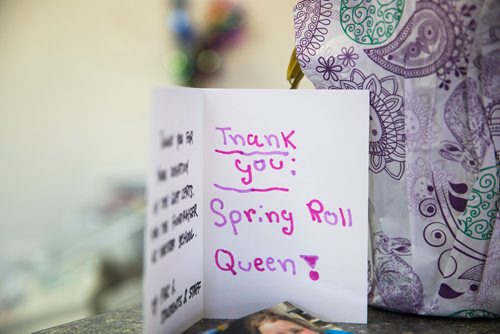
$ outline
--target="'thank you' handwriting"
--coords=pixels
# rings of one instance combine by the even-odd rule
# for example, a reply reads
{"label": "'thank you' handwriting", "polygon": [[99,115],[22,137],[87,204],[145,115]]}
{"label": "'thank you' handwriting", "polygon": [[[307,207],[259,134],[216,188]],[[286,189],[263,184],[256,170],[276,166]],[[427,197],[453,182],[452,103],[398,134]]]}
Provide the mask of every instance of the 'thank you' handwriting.
{"label": "'thank you' handwriting", "polygon": [[274,184],[264,187],[258,187],[252,186],[260,174],[278,173],[289,172],[293,177],[297,173],[293,165],[297,161],[291,154],[298,148],[294,141],[295,130],[281,131],[278,133],[272,133],[259,135],[254,133],[240,133],[235,131],[230,127],[216,127],[215,129],[219,135],[221,146],[214,150],[217,154],[236,157],[232,160],[232,164],[241,177],[236,184],[224,185],[216,183],[213,186],[224,191],[230,191],[240,193],[267,192],[287,192],[291,189],[287,187]]}

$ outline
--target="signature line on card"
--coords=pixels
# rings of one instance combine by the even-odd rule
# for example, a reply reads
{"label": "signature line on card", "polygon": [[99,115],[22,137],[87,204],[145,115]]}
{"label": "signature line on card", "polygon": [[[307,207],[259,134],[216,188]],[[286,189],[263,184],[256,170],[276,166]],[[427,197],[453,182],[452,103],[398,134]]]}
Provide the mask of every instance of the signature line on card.
{"label": "signature line on card", "polygon": [[278,187],[262,188],[257,188],[241,189],[229,187],[222,186],[217,184],[214,184],[215,187],[226,191],[234,191],[240,193],[259,192],[263,192],[280,191],[287,192],[290,190],[287,188]]}
{"label": "signature line on card", "polygon": [[279,155],[288,156],[290,152],[280,151],[273,151],[267,152],[263,151],[259,151],[245,152],[241,150],[236,150],[226,151],[215,149],[215,152],[227,155],[234,154],[238,154],[246,156],[259,155]]}

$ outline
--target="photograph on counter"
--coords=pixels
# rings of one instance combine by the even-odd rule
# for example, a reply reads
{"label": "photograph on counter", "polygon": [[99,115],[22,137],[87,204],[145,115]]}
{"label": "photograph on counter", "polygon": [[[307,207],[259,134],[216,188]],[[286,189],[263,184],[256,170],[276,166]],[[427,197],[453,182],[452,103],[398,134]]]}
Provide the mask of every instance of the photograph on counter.
{"label": "photograph on counter", "polygon": [[350,333],[331,323],[325,322],[304,311],[288,301],[286,301],[269,308],[265,309],[249,315],[220,325],[216,328],[203,332],[203,334],[275,334],[289,333],[294,334],[298,333],[303,334],[336,333]]}

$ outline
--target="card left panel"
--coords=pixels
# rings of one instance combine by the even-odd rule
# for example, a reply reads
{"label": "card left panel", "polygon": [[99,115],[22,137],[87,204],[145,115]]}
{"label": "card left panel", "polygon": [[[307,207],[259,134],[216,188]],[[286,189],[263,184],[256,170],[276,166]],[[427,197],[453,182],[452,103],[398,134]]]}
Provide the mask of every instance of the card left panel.
{"label": "card left panel", "polygon": [[145,229],[144,278],[144,326],[146,333],[179,333],[203,317],[203,236],[202,216],[203,210],[203,141],[203,91],[194,89],[174,88],[159,88],[153,93],[151,136],[151,155],[148,175],[147,208],[147,221]]}

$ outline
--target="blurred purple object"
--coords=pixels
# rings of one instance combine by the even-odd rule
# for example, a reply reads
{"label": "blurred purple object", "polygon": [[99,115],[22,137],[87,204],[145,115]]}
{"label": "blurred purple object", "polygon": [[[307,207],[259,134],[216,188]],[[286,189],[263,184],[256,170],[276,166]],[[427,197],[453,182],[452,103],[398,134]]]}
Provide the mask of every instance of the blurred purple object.
{"label": "blurred purple object", "polygon": [[[188,10],[188,1],[182,0],[173,0],[174,11],[168,16],[169,27],[175,36],[179,49],[172,52],[168,66],[170,73],[180,85],[202,87],[205,80],[217,74],[223,65],[223,56],[222,52],[226,49],[236,46],[240,41],[244,28],[244,19],[245,15],[242,6],[230,0],[213,0],[209,5],[207,10],[206,21],[207,28],[202,31],[194,27],[189,17]],[[185,61],[179,62],[179,55],[183,55]]]}

